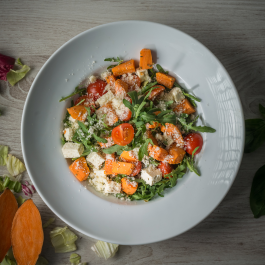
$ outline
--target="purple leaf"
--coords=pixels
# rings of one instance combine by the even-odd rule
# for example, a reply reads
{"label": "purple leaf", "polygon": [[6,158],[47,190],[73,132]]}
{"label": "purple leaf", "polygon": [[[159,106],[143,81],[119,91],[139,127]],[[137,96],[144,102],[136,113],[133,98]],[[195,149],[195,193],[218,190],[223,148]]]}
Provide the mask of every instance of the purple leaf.
{"label": "purple leaf", "polygon": [[15,63],[15,59],[11,57],[1,54],[0,55],[0,79],[6,81],[7,81],[7,80],[6,76],[9,71],[13,68]]}

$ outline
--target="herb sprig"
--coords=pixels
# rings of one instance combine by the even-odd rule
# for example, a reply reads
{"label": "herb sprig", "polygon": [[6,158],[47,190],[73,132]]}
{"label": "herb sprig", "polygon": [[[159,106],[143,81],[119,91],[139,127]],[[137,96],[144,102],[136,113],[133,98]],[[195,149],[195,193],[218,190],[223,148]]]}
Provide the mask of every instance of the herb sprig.
{"label": "herb sprig", "polygon": [[157,64],[156,63],[156,67],[159,72],[164,74],[168,74],[168,71],[165,71],[161,65]]}
{"label": "herb sprig", "polygon": [[117,64],[108,66],[107,69],[110,69],[116,66],[121,64],[123,61],[123,60],[118,57],[117,58],[111,57],[113,58],[108,58],[104,59],[104,61],[117,62],[119,63]]}
{"label": "herb sprig", "polygon": [[77,88],[76,86],[74,92],[69,95],[65,97],[63,97],[58,101],[60,102],[64,101],[69,98],[70,98],[75,95],[78,94],[81,96],[84,95],[87,89],[88,88],[83,88],[79,89],[78,85]]}

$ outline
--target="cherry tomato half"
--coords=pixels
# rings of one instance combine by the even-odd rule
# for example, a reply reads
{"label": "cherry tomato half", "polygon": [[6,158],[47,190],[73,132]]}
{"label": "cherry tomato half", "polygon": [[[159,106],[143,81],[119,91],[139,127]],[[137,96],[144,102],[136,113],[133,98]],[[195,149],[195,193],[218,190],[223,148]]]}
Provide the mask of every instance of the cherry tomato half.
{"label": "cherry tomato half", "polygon": [[108,92],[104,90],[107,84],[105,81],[98,79],[96,82],[89,84],[87,88],[87,92],[88,96],[94,100],[95,101],[102,96]]}
{"label": "cherry tomato half", "polygon": [[[86,107],[90,107],[91,113],[91,114],[95,112],[95,108],[96,108],[93,98],[92,100],[88,95],[84,95],[80,97],[75,100],[74,105],[77,105],[80,101],[81,103],[78,105],[82,105]],[[81,102],[82,100],[83,102]]]}
{"label": "cherry tomato half", "polygon": [[139,174],[142,168],[142,163],[139,161],[135,162],[129,162],[135,164],[135,167],[133,171],[130,175],[132,177],[133,177]]}
{"label": "cherry tomato half", "polygon": [[128,123],[124,123],[116,127],[112,130],[112,134],[111,135],[114,142],[114,143],[119,145],[124,146],[128,144],[133,140],[134,136],[134,129],[132,125]]}
{"label": "cherry tomato half", "polygon": [[195,155],[199,153],[200,153],[201,150],[203,145],[203,140],[202,136],[198,133],[190,133],[184,138],[184,142],[185,142],[184,148],[188,154],[192,155],[192,153],[196,147],[199,147],[195,153]]}
{"label": "cherry tomato half", "polygon": [[159,166],[158,164],[158,170],[159,168],[162,173],[162,175],[163,177],[168,174],[172,172],[173,168],[172,167],[169,163],[165,162],[160,162]]}

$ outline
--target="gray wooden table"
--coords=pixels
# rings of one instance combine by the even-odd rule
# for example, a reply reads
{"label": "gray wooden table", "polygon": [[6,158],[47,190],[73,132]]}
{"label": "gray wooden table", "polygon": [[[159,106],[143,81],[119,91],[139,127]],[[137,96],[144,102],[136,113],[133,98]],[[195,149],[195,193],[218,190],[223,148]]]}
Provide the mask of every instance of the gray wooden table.
{"label": "gray wooden table", "polygon": [[[22,159],[20,136],[20,125],[23,106],[32,82],[41,67],[53,52],[70,39],[83,31],[102,24],[120,20],[144,20],[162,23],[179,29],[189,34],[197,39],[210,49],[220,60],[229,72],[238,90],[243,106],[245,118],[255,118],[258,114],[258,103],[265,103],[265,1],[243,0],[228,0],[218,1],[198,0],[160,1],[120,0],[112,1],[98,0],[66,1],[0,0],[0,53],[6,54],[16,58],[21,57],[32,69],[29,75],[13,88],[5,82],[0,80],[0,109],[4,112],[0,119],[0,144],[5,144],[9,146],[12,153]],[[244,156],[237,178],[227,196],[212,214],[196,227],[182,235],[163,242],[140,246],[121,246],[118,253],[114,258],[107,261],[100,259],[91,251],[92,241],[79,233],[77,233],[81,238],[77,241],[78,249],[77,253],[81,254],[83,260],[92,265],[99,264],[207,264],[235,264],[246,265],[265,264],[265,217],[258,219],[254,219],[249,207],[249,196],[252,179],[256,170],[265,163],[265,145],[255,152]],[[49,230],[56,226],[65,226],[63,222],[56,217],[55,223],[45,229],[45,241],[42,254],[53,264],[69,264],[69,253],[63,254],[55,254],[49,239]],[[44,222],[54,215],[36,193],[33,198],[41,213]],[[5,168],[0,168],[0,175],[5,172]],[[26,173],[23,180],[30,179]]]}

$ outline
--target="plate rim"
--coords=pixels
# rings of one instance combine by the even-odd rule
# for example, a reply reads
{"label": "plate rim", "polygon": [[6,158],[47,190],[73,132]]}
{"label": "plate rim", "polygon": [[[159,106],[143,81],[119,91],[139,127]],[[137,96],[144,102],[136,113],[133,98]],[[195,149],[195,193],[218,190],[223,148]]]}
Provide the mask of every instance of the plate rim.
{"label": "plate rim", "polygon": [[[140,245],[154,243],[166,240],[180,235],[192,229],[208,217],[220,204],[226,196],[230,190],[235,180],[242,162],[244,152],[245,134],[245,129],[244,114],[242,104],[236,87],[229,74],[223,65],[220,61],[206,46],[196,39],[188,34],[180,30],[170,26],[163,24],[155,22],[140,20],[125,20],[102,24],[82,32],[70,39],[58,48],[48,59],[43,65],[37,74],[33,82],[32,83],[24,104],[21,121],[21,143],[23,159],[27,169],[28,174],[36,189],[40,197],[53,213],[57,216],[64,222],[71,227],[83,234],[94,239],[105,241],[107,240],[99,236],[92,235],[91,233],[84,231],[67,220],[58,213],[53,208],[53,206],[48,203],[45,198],[39,190],[33,178],[29,169],[29,163],[25,154],[24,137],[25,124],[24,123],[25,119],[25,115],[32,92],[37,81],[43,70],[50,61],[68,44],[81,36],[90,32],[106,26],[118,24],[137,23],[145,23],[149,24],[162,26],[169,29],[174,30],[180,33],[185,35],[193,41],[198,44],[204,47],[207,51],[218,63],[227,76],[235,93],[236,98],[239,105],[240,112],[242,125],[241,134],[242,132],[241,152],[238,160],[238,164],[235,170],[233,178],[228,187],[226,191],[220,199],[216,206],[205,216],[199,220],[192,226],[181,232],[170,236],[161,238],[162,239],[148,241],[148,239],[137,243],[130,243],[122,242],[121,245]],[[112,243],[121,244],[118,242],[112,241]]]}

